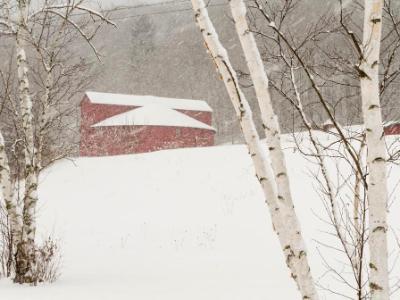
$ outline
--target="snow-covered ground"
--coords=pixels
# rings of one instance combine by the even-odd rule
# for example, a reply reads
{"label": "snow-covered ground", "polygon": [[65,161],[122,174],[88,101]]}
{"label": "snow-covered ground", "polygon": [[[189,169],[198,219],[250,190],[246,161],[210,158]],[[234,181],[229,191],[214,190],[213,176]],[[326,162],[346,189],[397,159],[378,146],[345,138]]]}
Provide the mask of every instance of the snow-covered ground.
{"label": "snow-covered ground", "polygon": [[[0,298],[8,300],[44,300],[53,299],[104,300],[108,299],[167,300],[232,300],[299,299],[295,286],[284,263],[277,239],[272,229],[268,212],[249,157],[244,145],[205,148],[172,150],[146,154],[101,158],[81,158],[74,161],[62,161],[46,171],[41,178],[39,212],[39,237],[45,238],[49,234],[59,237],[63,254],[62,276],[55,284],[32,287],[21,287],[4,280],[0,281]],[[313,180],[308,174],[312,165],[303,159],[299,153],[288,149],[286,152],[296,207],[307,242],[312,271],[322,284],[338,291],[352,292],[327,274],[321,256],[332,258],[340,264],[343,258],[315,242],[332,240],[324,231],[328,230],[325,211],[314,189]],[[393,192],[390,214],[392,228],[397,232],[400,227],[398,197]],[[390,178],[391,191],[399,180],[400,171],[392,168]],[[394,262],[398,251],[396,243],[391,238],[391,257]],[[343,299],[330,293],[321,291],[321,299]],[[400,299],[399,293],[392,299]]]}

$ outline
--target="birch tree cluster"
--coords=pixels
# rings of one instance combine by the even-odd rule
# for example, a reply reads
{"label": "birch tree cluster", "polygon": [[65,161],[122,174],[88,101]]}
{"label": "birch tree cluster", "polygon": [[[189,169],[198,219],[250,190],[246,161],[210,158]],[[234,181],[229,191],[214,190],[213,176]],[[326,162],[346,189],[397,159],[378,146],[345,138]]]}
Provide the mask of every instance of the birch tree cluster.
{"label": "birch tree cluster", "polygon": [[[321,198],[325,202],[332,231],[339,241],[339,249],[330,244],[322,246],[341,253],[347,262],[348,272],[340,272],[340,268],[324,260],[327,268],[326,285],[321,287],[348,298],[340,291],[328,289],[331,275],[345,286],[350,286],[356,291],[357,299],[388,299],[390,290],[394,291],[397,284],[393,279],[389,288],[386,234],[388,230],[386,215],[389,203],[386,178],[386,162],[398,162],[398,141],[385,143],[382,125],[387,121],[399,119],[396,107],[398,96],[399,54],[399,4],[392,1],[356,1],[350,2],[338,1],[335,11],[328,10],[324,16],[314,24],[310,24],[305,34],[299,34],[287,20],[294,19],[298,7],[303,1],[286,1],[281,6],[259,1],[251,8],[265,19],[265,24],[252,23],[254,32],[260,37],[260,42],[271,46],[265,47],[264,60],[266,64],[278,65],[271,73],[271,88],[292,106],[308,140],[312,140],[312,148],[301,142],[303,133],[294,135],[297,148],[307,157],[320,166],[314,174],[319,186]],[[329,138],[322,143],[320,132],[324,132]],[[360,125],[365,126],[347,128],[343,125]],[[380,238],[371,236],[380,233]],[[376,266],[375,259],[380,266]]]}
{"label": "birch tree cluster", "polygon": [[[250,7],[249,20],[251,27],[259,43],[263,61],[268,67],[272,90],[278,102],[292,103],[286,98],[295,94],[292,82],[291,74],[295,73],[298,90],[303,99],[303,108],[313,127],[321,129],[326,121],[331,122],[325,108],[314,91],[313,87],[301,65],[303,63],[308,66],[316,84],[330,109],[340,124],[345,125],[357,125],[362,124],[362,115],[359,78],[360,74],[359,62],[362,49],[361,45],[363,36],[364,1],[348,1],[338,0],[327,3],[325,10],[319,8],[316,16],[304,12],[317,10],[317,3],[311,1],[297,0],[290,1],[267,1],[251,2]],[[400,119],[400,113],[397,101],[399,94],[399,77],[400,57],[398,53],[400,39],[399,30],[400,12],[399,7],[400,3],[396,1],[384,1],[381,47],[380,84],[380,93],[382,105],[382,114],[385,122]],[[296,112],[296,108],[292,106],[291,114],[286,114],[287,118],[293,117],[291,122],[282,121],[281,124],[289,131],[306,129],[300,116]],[[274,22],[285,38],[274,36],[274,31],[266,20],[265,13]],[[242,77],[245,84],[249,74],[244,72]],[[300,62],[296,56],[302,58]],[[296,55],[291,51],[295,49]]]}
{"label": "birch tree cluster", "polygon": [[[286,258],[286,262],[299,289],[299,299],[318,299],[318,290],[325,290],[346,299],[389,299],[399,283],[390,280],[387,241],[388,230],[387,217],[389,194],[387,187],[387,164],[397,162],[398,151],[386,143],[383,131],[384,120],[397,119],[399,111],[393,109],[393,103],[397,101],[400,57],[397,53],[400,45],[399,3],[381,0],[347,1],[338,0],[313,22],[304,19],[299,13],[306,1],[296,0],[279,1],[257,0],[245,3],[241,0],[230,0],[230,4],[233,22],[241,44],[248,70],[235,71],[208,15],[206,4],[201,0],[192,0],[196,20],[204,39],[207,50],[215,64],[225,85],[241,126],[242,132],[255,166],[256,176],[264,190],[265,200],[270,210],[271,219]],[[292,126],[294,147],[315,165],[312,171],[321,200],[325,205],[330,230],[327,234],[335,237],[336,243],[330,244],[319,243],[326,249],[321,255],[321,260],[328,270],[321,279],[313,279],[302,238],[292,199],[302,195],[291,195],[284,155],[280,141],[280,129],[273,103],[284,99],[293,116]],[[252,111],[242,87],[254,88],[266,139],[266,145],[260,141]],[[345,288],[331,288],[332,279],[338,282]],[[327,259],[326,252],[333,252],[334,262]],[[349,286],[354,294],[346,293]],[[292,226],[282,226],[282,220],[286,223]],[[337,263],[338,254],[343,258]],[[292,260],[293,256],[304,260]],[[308,24],[301,26],[302,21]]]}
{"label": "birch tree cluster", "polygon": [[55,161],[71,154],[76,140],[76,114],[77,104],[71,101],[77,93],[82,91],[93,78],[91,70],[93,60],[81,55],[80,47],[89,47],[96,58],[101,59],[100,51],[95,47],[93,40],[102,25],[114,25],[101,10],[95,10],[83,0],[47,0],[40,3],[27,0],[7,0],[2,2],[0,9],[0,41],[2,56],[7,58],[0,66],[1,134],[0,145],[0,185],[2,189],[1,204],[4,208],[6,219],[1,222],[6,225],[7,246],[3,247],[7,270],[3,275],[13,277],[15,282],[33,284],[54,277],[45,272],[44,266],[49,260],[50,253],[44,253],[48,249],[55,249],[54,244],[46,244],[42,247],[36,243],[36,209],[38,200],[39,175],[41,170]]}

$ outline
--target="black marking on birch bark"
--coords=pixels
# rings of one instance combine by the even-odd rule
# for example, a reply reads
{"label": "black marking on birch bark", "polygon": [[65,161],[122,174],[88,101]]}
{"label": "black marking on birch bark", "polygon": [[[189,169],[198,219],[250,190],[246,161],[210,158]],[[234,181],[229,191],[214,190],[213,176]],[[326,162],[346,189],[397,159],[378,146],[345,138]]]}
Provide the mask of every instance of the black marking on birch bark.
{"label": "black marking on birch bark", "polygon": [[263,181],[267,181],[267,178],[265,177],[259,177],[259,180],[261,184]]}
{"label": "black marking on birch bark", "polygon": [[300,260],[303,256],[306,256],[306,252],[303,250],[301,250],[298,256]]}
{"label": "black marking on birch bark", "polygon": [[379,106],[374,104],[373,104],[369,106],[368,110],[370,110],[374,109],[379,108]]}
{"label": "black marking on birch bark", "polygon": [[378,61],[377,60],[373,62],[371,68],[376,68],[374,67],[378,66]]}
{"label": "black marking on birch bark", "polygon": [[374,228],[372,232],[383,231],[385,234],[387,230],[386,229],[384,226],[376,226],[378,227]]}
{"label": "black marking on birch bark", "polygon": [[378,157],[376,158],[372,161],[373,163],[378,162],[384,162],[385,160],[385,159],[381,157]]}
{"label": "black marking on birch bark", "polygon": [[367,78],[367,79],[371,80],[371,79],[367,73],[363,70],[359,67],[361,66],[356,65],[355,68],[357,71],[360,78],[363,79]]}
{"label": "black marking on birch bark", "polygon": [[383,290],[383,288],[377,284],[376,283],[370,282],[369,285],[370,289],[373,290]]}
{"label": "black marking on birch bark", "polygon": [[372,269],[376,270],[377,271],[378,270],[374,264],[373,263],[369,263],[369,267]]}
{"label": "black marking on birch bark", "polygon": [[240,106],[239,108],[241,121],[243,119],[246,113],[246,112],[243,107],[244,106]]}
{"label": "black marking on birch bark", "polygon": [[234,76],[231,70],[225,60],[221,58],[222,62],[225,66],[232,80],[235,87],[236,94],[238,98],[238,100],[240,104],[240,115],[242,119],[245,114],[245,111],[243,107],[242,99],[239,90],[240,92],[239,86],[236,81]]}
{"label": "black marking on birch bark", "polygon": [[[291,262],[294,257],[295,259],[295,255],[294,253],[290,247],[290,245],[288,250],[291,251],[287,254],[286,259],[286,264],[290,267]],[[297,276],[292,273],[292,275],[296,276],[297,277],[292,277],[294,278],[298,277]]]}
{"label": "black marking on birch bark", "polygon": [[278,178],[282,176],[286,176],[286,173],[285,172],[281,172],[276,175],[277,177]]}
{"label": "black marking on birch bark", "polygon": [[269,149],[268,147],[269,151],[274,151],[275,149],[275,147],[269,147]]}
{"label": "black marking on birch bark", "polygon": [[380,18],[375,18],[377,17],[373,18],[372,17],[371,22],[374,24],[376,24],[382,21],[381,20]]}
{"label": "black marking on birch bark", "polygon": [[283,196],[279,195],[277,196],[278,200],[284,201],[285,200]]}

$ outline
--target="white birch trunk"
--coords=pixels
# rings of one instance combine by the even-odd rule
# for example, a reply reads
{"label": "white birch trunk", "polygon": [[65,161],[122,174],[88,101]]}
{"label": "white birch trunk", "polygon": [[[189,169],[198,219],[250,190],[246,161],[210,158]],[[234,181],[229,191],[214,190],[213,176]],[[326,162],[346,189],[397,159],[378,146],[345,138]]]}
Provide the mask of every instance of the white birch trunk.
{"label": "white birch trunk", "polygon": [[9,222],[11,237],[11,245],[12,249],[10,254],[13,260],[15,255],[16,247],[21,241],[22,223],[22,218],[19,212],[18,206],[17,199],[14,195],[14,188],[12,183],[9,163],[7,155],[5,148],[5,144],[3,136],[0,131],[0,185],[6,209]]}
{"label": "white birch trunk", "polygon": [[[246,7],[243,0],[231,0],[230,5],[236,28],[243,50],[257,97],[260,110],[267,143],[271,159],[272,167],[276,180],[279,204],[281,212],[287,222],[287,226],[291,228],[297,228],[300,232],[300,226],[294,209],[285,159],[281,144],[279,124],[278,119],[273,109],[269,88],[268,78],[253,34],[250,32],[246,17]],[[317,295],[313,279],[308,264],[299,262],[294,266],[296,270],[292,271],[296,277],[296,281],[303,297],[309,297],[309,299],[317,299]],[[302,239],[292,241],[297,244],[296,248],[305,251],[305,248]]]}
{"label": "white birch trunk", "polygon": [[362,103],[364,122],[366,128],[367,164],[369,173],[368,180],[368,189],[367,193],[369,206],[369,237],[370,259],[369,267],[370,275],[370,291],[372,300],[384,300],[389,299],[388,266],[387,233],[387,203],[388,197],[386,177],[386,163],[387,157],[385,147],[380,103],[379,80],[379,61],[382,26],[382,13],[384,0],[365,0],[365,8],[363,42],[364,58],[359,68],[365,73],[360,75]]}
{"label": "white birch trunk", "polygon": [[34,136],[32,102],[30,91],[28,75],[28,67],[26,59],[25,44],[25,30],[27,14],[28,12],[25,0],[19,0],[19,12],[20,14],[16,41],[17,59],[17,68],[19,87],[19,93],[24,139],[25,173],[25,190],[23,202],[24,206],[23,211],[23,223],[21,244],[18,247],[16,263],[16,281],[22,283],[26,282],[31,284],[32,280],[32,270],[34,263],[34,253],[35,243],[34,245],[36,226],[36,204],[38,199],[37,190],[38,183],[36,159],[36,150],[34,142]]}
{"label": "white birch trunk", "polygon": [[226,51],[220,42],[213,26],[208,16],[203,0],[192,0],[192,4],[195,12],[196,21],[202,33],[207,47],[213,59],[224,82],[233,105],[239,119],[243,134],[247,144],[256,171],[256,175],[264,192],[265,200],[269,207],[270,212],[273,225],[276,231],[289,268],[290,268],[293,277],[301,290],[302,299],[318,299],[310,272],[310,268],[307,259],[306,252],[299,225],[292,206],[288,207],[281,205],[278,195],[277,188],[272,169],[267,155],[269,151],[260,140],[254,124],[251,110],[247,101],[239,86],[236,74],[230,62]]}

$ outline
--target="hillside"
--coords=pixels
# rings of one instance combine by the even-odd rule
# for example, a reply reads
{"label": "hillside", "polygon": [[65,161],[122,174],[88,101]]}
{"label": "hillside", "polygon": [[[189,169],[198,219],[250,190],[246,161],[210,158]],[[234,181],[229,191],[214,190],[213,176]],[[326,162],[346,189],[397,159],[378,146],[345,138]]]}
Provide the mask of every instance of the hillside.
{"label": "hillside", "polygon": [[[39,216],[40,237],[45,239],[49,233],[60,239],[63,255],[62,277],[54,284],[34,288],[15,286],[6,281],[0,281],[1,297],[8,300],[88,299],[192,300],[297,299],[296,287],[290,278],[279,249],[278,241],[273,232],[261,191],[255,178],[251,162],[243,145],[194,149],[171,150],[146,154],[101,158],[81,158],[74,161],[62,161],[46,171],[41,178]],[[298,152],[288,149],[286,153],[289,166],[296,207],[308,245],[313,272],[321,285],[351,294],[350,290],[331,278],[323,263],[322,255],[325,260],[333,260],[341,265],[344,258],[317,242],[336,244],[325,232],[329,230],[326,213],[314,190],[314,182],[309,175],[313,165],[302,158]],[[400,229],[398,194],[392,193],[391,226],[395,233]],[[399,179],[400,173],[397,167],[391,169],[390,183],[392,192]],[[397,258],[398,247],[393,239],[391,248],[392,262]],[[339,299],[330,293],[321,291],[324,299]],[[345,267],[341,267],[346,277]]]}

